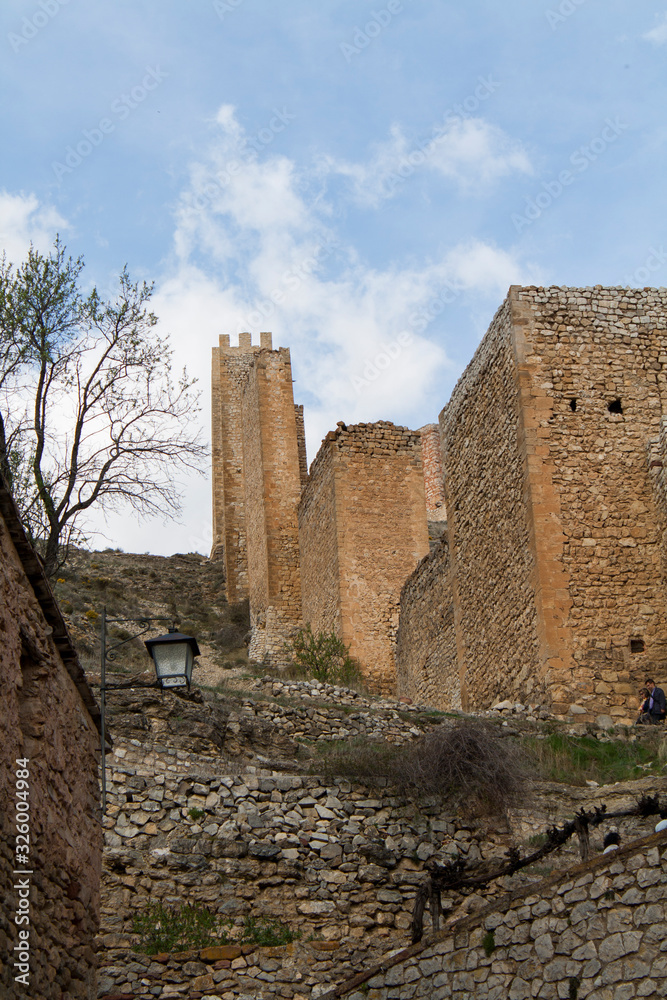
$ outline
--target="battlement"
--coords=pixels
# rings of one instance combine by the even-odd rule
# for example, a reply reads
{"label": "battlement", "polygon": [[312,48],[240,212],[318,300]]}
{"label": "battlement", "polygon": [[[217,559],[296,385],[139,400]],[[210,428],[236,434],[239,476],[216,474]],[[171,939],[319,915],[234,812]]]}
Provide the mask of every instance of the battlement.
{"label": "battlement", "polygon": [[219,349],[226,354],[243,354],[251,352],[255,353],[263,349],[272,350],[272,332],[260,332],[260,343],[253,345],[251,332],[240,332],[238,335],[238,345],[232,346],[230,342],[230,334],[221,334],[219,337]]}

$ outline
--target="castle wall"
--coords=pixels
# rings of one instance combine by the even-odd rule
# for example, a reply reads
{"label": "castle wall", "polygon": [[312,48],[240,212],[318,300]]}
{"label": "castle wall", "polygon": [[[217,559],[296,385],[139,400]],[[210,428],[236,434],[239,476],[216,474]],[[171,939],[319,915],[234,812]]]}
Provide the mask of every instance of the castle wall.
{"label": "castle wall", "polygon": [[301,488],[299,448],[292,387],[292,377],[289,350],[281,348],[277,351],[262,349],[255,355],[243,388],[242,425],[244,453],[245,501],[250,603],[252,634],[249,655],[258,661],[268,657],[277,662],[282,657],[284,644],[301,623],[301,591],[297,510]]}
{"label": "castle wall", "polygon": [[399,695],[408,698],[416,704],[428,705],[441,710],[457,710],[461,708],[460,685],[454,617],[454,603],[450,576],[451,572],[448,542],[445,537],[438,544],[437,548],[424,558],[406,582],[401,591],[399,622],[396,640],[397,689]]}
{"label": "castle wall", "polygon": [[484,707],[507,698],[539,701],[540,662],[534,582],[535,562],[530,542],[529,518],[526,503],[519,390],[514,353],[510,302],[506,300],[440,416],[455,622],[463,707]]}
{"label": "castle wall", "polygon": [[[70,643],[36,557],[28,547],[19,522],[12,533],[4,516],[0,518],[0,686],[3,694],[0,722],[0,995],[8,1000],[30,997],[51,1000],[67,997],[94,1000],[96,959],[92,946],[98,922],[101,849],[97,755],[100,738],[81,693],[58,652],[57,641],[65,648]],[[26,969],[13,963],[22,956],[14,947],[28,942],[29,981],[16,980]],[[79,687],[87,693],[91,709],[94,704],[77,663],[71,670],[81,676]],[[0,483],[1,502],[4,514],[12,504]],[[17,804],[29,814],[28,823],[17,823]],[[54,612],[48,620],[39,601],[49,602]],[[24,564],[26,555],[32,566],[32,580]],[[27,855],[14,849],[19,846],[28,846]],[[20,556],[16,546],[22,542],[24,550]],[[28,758],[27,768],[16,762]]]}
{"label": "castle wall", "polygon": [[429,521],[446,521],[446,512],[442,462],[440,434],[439,426],[435,424],[429,424],[419,429],[424,474],[427,515]]}
{"label": "castle wall", "polygon": [[[317,621],[340,622],[338,633],[361,664],[364,676],[374,689],[387,692],[395,689],[394,641],[398,622],[398,608],[401,585],[428,550],[428,538],[419,434],[384,421],[373,424],[339,425],[337,430],[328,434],[313,465],[301,506],[301,519],[304,530],[301,548],[311,586],[303,590],[310,614]],[[337,588],[323,564],[334,544],[330,516],[332,493],[334,498],[337,559]],[[314,558],[309,555],[316,523],[326,525],[327,539],[319,544]],[[316,580],[318,567],[325,571],[321,584]],[[340,600],[335,612],[333,601],[336,588]],[[323,456],[329,450],[330,459]]]}
{"label": "castle wall", "polygon": [[340,597],[340,572],[338,558],[338,540],[336,510],[334,449],[325,441],[311,467],[310,474],[302,494],[298,511],[303,620],[311,625],[314,634],[335,632],[339,637],[342,633]]}
{"label": "castle wall", "polygon": [[661,564],[661,512],[653,485],[647,446],[659,437],[664,395],[663,365],[667,362],[667,290],[599,288],[517,288],[511,290],[530,503],[538,574],[536,590],[540,610],[542,657],[555,711],[565,712],[573,702],[593,713],[604,711],[619,719],[634,715],[636,692],[648,672],[661,675],[667,666],[667,606]]}
{"label": "castle wall", "polygon": [[[225,562],[227,596],[231,604],[248,598],[248,576],[246,539],[242,425],[242,390],[259,347],[251,345],[251,334],[240,333],[238,347],[231,347],[229,335],[221,335],[218,348],[213,348],[212,379],[212,478],[213,500],[213,536],[212,557],[223,557]],[[270,335],[263,335],[266,345],[270,349]]]}

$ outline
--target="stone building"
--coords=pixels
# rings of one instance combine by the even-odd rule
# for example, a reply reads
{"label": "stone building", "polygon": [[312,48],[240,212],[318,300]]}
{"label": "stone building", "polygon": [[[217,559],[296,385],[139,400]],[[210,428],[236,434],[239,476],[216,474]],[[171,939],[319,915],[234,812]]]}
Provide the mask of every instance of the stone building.
{"label": "stone building", "polygon": [[92,945],[99,918],[99,885],[101,862],[101,835],[97,757],[99,713],[39,561],[26,537],[10,494],[0,478],[0,631],[3,639],[0,654],[0,686],[3,694],[0,715],[0,892],[0,993],[4,999],[38,997],[42,1000],[70,1000],[95,997],[95,956]]}
{"label": "stone building", "polygon": [[439,707],[485,707],[501,698],[547,702],[557,714],[608,714],[620,721],[634,716],[637,690],[648,673],[663,679],[667,660],[667,611],[664,551],[665,528],[664,423],[667,400],[667,290],[596,288],[513,287],[439,418],[448,523],[446,540],[419,566],[403,589],[397,654],[399,691]]}

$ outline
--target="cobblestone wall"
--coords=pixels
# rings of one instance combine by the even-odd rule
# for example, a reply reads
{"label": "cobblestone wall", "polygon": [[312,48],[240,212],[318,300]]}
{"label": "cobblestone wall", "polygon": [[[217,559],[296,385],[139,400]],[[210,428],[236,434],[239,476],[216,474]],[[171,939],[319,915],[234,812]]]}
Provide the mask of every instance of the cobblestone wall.
{"label": "cobblestone wall", "polygon": [[424,996],[436,1000],[556,1000],[561,997],[588,1000],[630,1000],[635,997],[661,997],[667,995],[667,957],[665,953],[667,886],[667,834],[661,833],[576,868],[565,878],[561,875],[508,896],[481,913],[455,922],[432,944],[389,957],[383,969],[366,981],[362,992],[352,986],[342,994],[354,1000],[410,1000]]}
{"label": "cobblestone wall", "polygon": [[[347,427],[342,423],[328,434],[314,463],[299,509],[302,529],[301,558],[307,564],[308,594],[304,596],[310,612],[303,619],[339,623],[339,633],[361,665],[364,676],[375,691],[395,691],[394,641],[398,622],[399,593],[404,581],[428,550],[428,536],[419,433],[384,421]],[[324,560],[328,558],[335,536],[338,565],[324,569]],[[317,532],[325,534],[322,542],[317,541]],[[321,585],[318,581],[318,570],[323,570]],[[333,606],[337,590],[338,606]],[[334,518],[331,513],[333,493]]]}
{"label": "cobblestone wall", "polygon": [[[99,883],[101,860],[101,839],[97,777],[98,734],[88,710],[54,643],[67,643],[64,626],[43,578],[37,558],[32,552],[34,573],[31,581],[13,543],[5,520],[0,516],[0,684],[2,689],[0,719],[0,982],[0,995],[8,1000],[31,997],[43,1000],[91,1000],[95,995],[95,955],[92,947],[99,917]],[[22,954],[14,950],[27,930],[29,981],[15,980],[27,970],[14,964]],[[17,802],[30,815],[25,829],[15,823]],[[39,600],[51,601],[55,612],[48,620]],[[14,853],[17,844],[28,846],[28,854]],[[27,768],[16,762],[28,757]]]}
{"label": "cobblestone wall", "polygon": [[410,698],[414,703],[427,705],[443,710],[460,709],[461,705],[459,672],[454,621],[454,604],[450,575],[449,549],[447,539],[443,537],[435,550],[425,557],[401,590],[399,624],[396,642],[397,688],[398,695]]}

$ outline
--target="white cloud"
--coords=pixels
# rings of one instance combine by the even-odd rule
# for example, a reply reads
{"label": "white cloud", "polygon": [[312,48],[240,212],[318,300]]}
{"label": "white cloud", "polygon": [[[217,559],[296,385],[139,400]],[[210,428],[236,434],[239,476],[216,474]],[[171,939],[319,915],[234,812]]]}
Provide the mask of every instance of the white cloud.
{"label": "white cloud", "polygon": [[322,160],[320,168],[323,174],[337,174],[349,179],[355,200],[368,207],[376,207],[383,201],[394,196],[408,179],[421,169],[430,169],[449,179],[466,193],[482,193],[499,178],[515,173],[532,174],[532,167],[528,156],[521,143],[512,139],[501,129],[480,118],[467,118],[451,117],[443,125],[434,127],[432,137],[424,142],[409,142],[398,125],[393,125],[387,141],[375,145],[371,159],[365,163],[351,163],[327,157]]}
{"label": "white cloud", "polygon": [[[406,422],[424,409],[424,400],[435,393],[453,367],[443,345],[425,335],[432,321],[472,293],[476,302],[487,295],[499,302],[510,284],[528,276],[511,253],[476,240],[454,247],[439,260],[377,269],[364,262],[332,225],[329,207],[306,196],[313,175],[300,173],[291,160],[267,150],[258,154],[249,145],[228,105],[217,116],[220,132],[209,151],[191,169],[190,182],[177,207],[173,257],[169,273],[159,285],[155,303],[157,313],[174,336],[178,360],[197,359],[194,370],[208,392],[210,352],[220,334],[251,330],[256,343],[259,330],[272,330],[274,345],[291,347],[297,401],[305,402],[310,461],[326,431],[342,418],[347,422],[383,419]],[[487,150],[486,165],[477,164],[477,177],[489,177],[506,169],[527,169],[527,161],[510,145],[506,149],[491,127],[472,122],[446,133],[449,139],[434,155],[434,168],[454,174]],[[392,139],[394,151],[408,148],[396,130]],[[357,174],[362,187],[374,168],[371,164]],[[435,417],[435,411],[424,413],[422,423]]]}
{"label": "white cloud", "polygon": [[643,39],[652,42],[654,45],[659,46],[667,44],[667,13],[662,15],[662,20],[652,29],[643,35]]}
{"label": "white cloud", "polygon": [[0,252],[6,252],[8,262],[17,263],[25,258],[31,242],[40,252],[46,252],[52,244],[56,233],[68,229],[67,223],[53,207],[41,206],[35,194],[13,194],[0,190]]}

